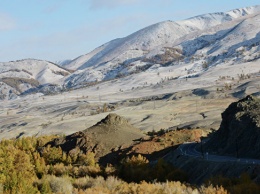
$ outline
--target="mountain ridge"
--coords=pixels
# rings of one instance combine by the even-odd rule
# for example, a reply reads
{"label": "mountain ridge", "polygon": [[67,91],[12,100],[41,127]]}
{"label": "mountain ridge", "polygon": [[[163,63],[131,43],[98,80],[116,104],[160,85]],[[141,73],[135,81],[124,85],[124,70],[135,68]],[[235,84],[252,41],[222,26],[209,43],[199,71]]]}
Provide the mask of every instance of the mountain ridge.
{"label": "mountain ridge", "polygon": [[[260,6],[254,6],[252,7],[243,8],[239,9],[235,9],[227,12],[220,12],[209,14],[205,14],[189,18],[189,19],[173,22],[175,21],[165,21],[157,23],[142,29],[127,36],[126,37],[113,40],[103,45],[106,45],[111,43],[113,48],[114,41],[118,44],[122,44],[126,42],[130,39],[138,37],[148,31],[152,34],[154,33],[158,35],[161,32],[155,32],[162,27],[162,31],[166,29],[165,25],[173,25],[167,28],[173,28],[172,32],[173,31],[179,28],[180,32],[182,32],[181,36],[182,36],[195,30],[201,30],[210,27],[215,26],[224,22],[227,22],[244,16],[253,14],[260,11]],[[130,47],[129,49],[137,49],[144,50],[149,49],[149,47],[153,48],[160,45],[148,45],[152,41],[147,38],[149,40],[143,42],[147,44],[142,48],[143,44],[139,41],[139,47],[133,48]],[[77,65],[79,69],[83,69],[95,63],[90,61],[88,64],[88,59],[81,65]],[[102,49],[103,44],[102,46],[95,49],[90,53],[83,55],[85,56],[91,53],[96,50]],[[175,39],[178,39],[178,34],[177,36]],[[101,60],[100,63],[105,62]],[[77,57],[76,60],[80,60]],[[68,66],[72,67],[70,64]],[[198,19],[200,22],[198,23]],[[146,37],[148,37],[146,33]],[[73,63],[73,59],[72,61],[71,63]],[[122,41],[123,43],[119,42]],[[94,56],[90,57],[91,58]]]}
{"label": "mountain ridge", "polygon": [[[260,5],[246,8],[236,9],[226,12],[221,12],[205,14],[180,21],[166,21],[157,23],[142,29],[123,38],[119,38],[106,43],[86,54],[75,58],[77,59],[58,62],[62,67],[59,71],[63,73],[54,79],[56,74],[47,69],[43,70],[37,75],[29,77],[39,81],[39,85],[45,85],[44,89],[45,93],[58,93],[62,90],[69,90],[98,84],[97,88],[105,84],[102,91],[109,90],[114,92],[123,91],[121,87],[126,91],[131,92],[136,88],[145,87],[150,87],[151,90],[163,82],[192,78],[205,79],[209,81],[208,86],[225,73],[219,70],[227,68],[230,73],[230,76],[234,78],[239,74],[249,74],[258,72],[255,62],[260,59],[260,37],[259,33],[260,19]],[[194,84],[193,89],[202,87],[201,83],[198,79],[198,84]],[[239,66],[252,66],[244,71]],[[37,92],[43,92],[40,90],[28,90],[28,93]],[[110,80],[119,81],[114,84],[110,84]],[[77,69],[74,71],[69,71],[66,69]],[[5,79],[11,76],[5,75]],[[211,73],[211,77],[204,77],[209,75]],[[24,82],[25,80],[19,80],[19,82]],[[192,87],[183,85],[183,87]],[[9,62],[11,66],[13,62]],[[20,77],[23,79],[24,75]]]}
{"label": "mountain ridge", "polygon": [[[197,67],[204,62],[208,67],[212,67],[222,63],[223,66],[227,62],[231,63],[236,59],[236,63],[257,60],[259,54],[258,50],[259,38],[258,34],[259,30],[259,6],[230,11],[212,14],[206,14],[194,17],[190,19],[176,22],[170,21],[161,22],[142,29],[126,37],[109,42],[96,49],[90,53],[76,59],[78,70],[73,74],[65,79],[65,85],[71,87],[82,85],[93,82],[100,82],[141,72],[145,72],[149,70],[160,71],[160,66],[175,66],[178,64],[188,69],[188,77],[202,75],[205,69]],[[174,77],[184,77],[184,74],[178,74]],[[191,27],[198,24],[199,28]],[[245,56],[244,51],[246,51],[248,56]],[[250,33],[247,28],[251,29]],[[194,21],[199,19],[199,22]]]}

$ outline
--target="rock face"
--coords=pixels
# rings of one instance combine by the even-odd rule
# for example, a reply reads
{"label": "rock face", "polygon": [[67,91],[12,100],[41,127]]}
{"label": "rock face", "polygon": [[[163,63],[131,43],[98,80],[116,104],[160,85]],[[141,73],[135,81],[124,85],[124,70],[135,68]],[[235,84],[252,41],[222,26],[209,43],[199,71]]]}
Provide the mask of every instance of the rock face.
{"label": "rock face", "polygon": [[222,113],[222,122],[219,129],[205,145],[205,149],[210,152],[214,152],[218,154],[227,155],[238,157],[251,158],[260,158],[260,99],[249,95],[243,99],[237,102],[230,104],[228,108]]}
{"label": "rock face", "polygon": [[128,145],[132,144],[134,140],[138,139],[144,136],[142,132],[138,129],[134,127],[124,118],[118,115],[110,113],[106,117],[99,122],[93,126],[83,131],[74,133],[74,134],[59,138],[55,139],[47,144],[45,145],[51,145],[51,147],[61,147],[63,151],[72,155],[82,152],[83,153],[90,151],[94,152],[98,158],[110,153],[112,149],[119,148]]}

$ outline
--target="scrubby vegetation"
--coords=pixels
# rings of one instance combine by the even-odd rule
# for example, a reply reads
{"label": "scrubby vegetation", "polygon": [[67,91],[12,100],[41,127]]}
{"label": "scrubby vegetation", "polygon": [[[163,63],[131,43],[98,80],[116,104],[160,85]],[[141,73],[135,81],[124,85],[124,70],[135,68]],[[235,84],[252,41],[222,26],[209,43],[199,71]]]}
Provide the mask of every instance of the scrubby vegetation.
{"label": "scrubby vegetation", "polygon": [[52,70],[52,73],[59,75],[65,76],[69,75],[69,73],[64,71],[56,71]]}
{"label": "scrubby vegetation", "polygon": [[239,193],[245,189],[247,184],[250,185],[252,192],[259,191],[260,187],[248,178],[241,178],[247,182],[237,180],[235,185],[230,186],[233,180],[214,178],[209,181],[214,183],[199,187],[195,186],[191,186],[184,182],[188,181],[188,175],[180,170],[175,168],[160,158],[156,164],[150,164],[148,160],[142,155],[133,155],[122,160],[119,165],[115,166],[109,165],[102,167],[95,160],[95,154],[91,152],[86,154],[78,153],[72,156],[65,153],[58,147],[42,146],[58,136],[45,136],[37,138],[31,137],[27,137],[19,139],[7,140],[0,141],[0,183],[3,193],[24,193],[28,194],[33,193],[79,193],[168,193],[228,193],[223,187],[227,188],[231,193]]}
{"label": "scrubby vegetation", "polygon": [[162,50],[164,50],[162,54],[158,54],[150,58],[143,58],[142,61],[145,62],[149,62],[153,64],[162,64],[163,66],[167,66],[174,62],[184,59],[183,54],[181,49],[177,48],[166,47]]}
{"label": "scrubby vegetation", "polygon": [[215,187],[217,187],[221,185],[221,187],[223,187],[230,193],[240,193],[238,194],[250,193],[254,194],[255,193],[260,193],[260,187],[258,184],[251,180],[250,176],[248,174],[244,173],[238,178],[230,178],[224,177],[220,175],[219,176],[213,177],[206,181],[207,182],[206,185],[212,185]]}

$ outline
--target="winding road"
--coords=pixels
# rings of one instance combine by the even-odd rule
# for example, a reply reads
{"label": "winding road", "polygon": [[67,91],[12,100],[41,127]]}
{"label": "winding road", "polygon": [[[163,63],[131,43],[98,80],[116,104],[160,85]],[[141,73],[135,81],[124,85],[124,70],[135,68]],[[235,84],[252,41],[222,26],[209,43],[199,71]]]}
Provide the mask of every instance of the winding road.
{"label": "winding road", "polygon": [[260,160],[259,159],[241,158],[231,157],[229,156],[213,155],[206,152],[203,154],[199,151],[196,148],[198,144],[197,142],[192,142],[190,143],[186,143],[181,145],[176,149],[181,152],[182,155],[188,156],[196,158],[204,158],[204,160],[218,162],[237,162],[245,164],[260,164]]}

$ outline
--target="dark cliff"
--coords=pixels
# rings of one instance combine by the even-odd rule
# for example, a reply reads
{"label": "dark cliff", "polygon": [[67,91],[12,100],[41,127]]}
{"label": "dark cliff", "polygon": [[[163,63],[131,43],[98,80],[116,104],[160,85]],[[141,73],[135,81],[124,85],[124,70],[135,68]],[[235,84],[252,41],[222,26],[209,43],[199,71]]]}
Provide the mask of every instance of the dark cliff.
{"label": "dark cliff", "polygon": [[224,155],[228,155],[236,157],[251,158],[256,158],[260,159],[260,99],[252,96],[247,96],[247,97],[231,104],[229,106],[222,114],[222,121],[219,129],[205,145],[204,147],[208,152]]}

